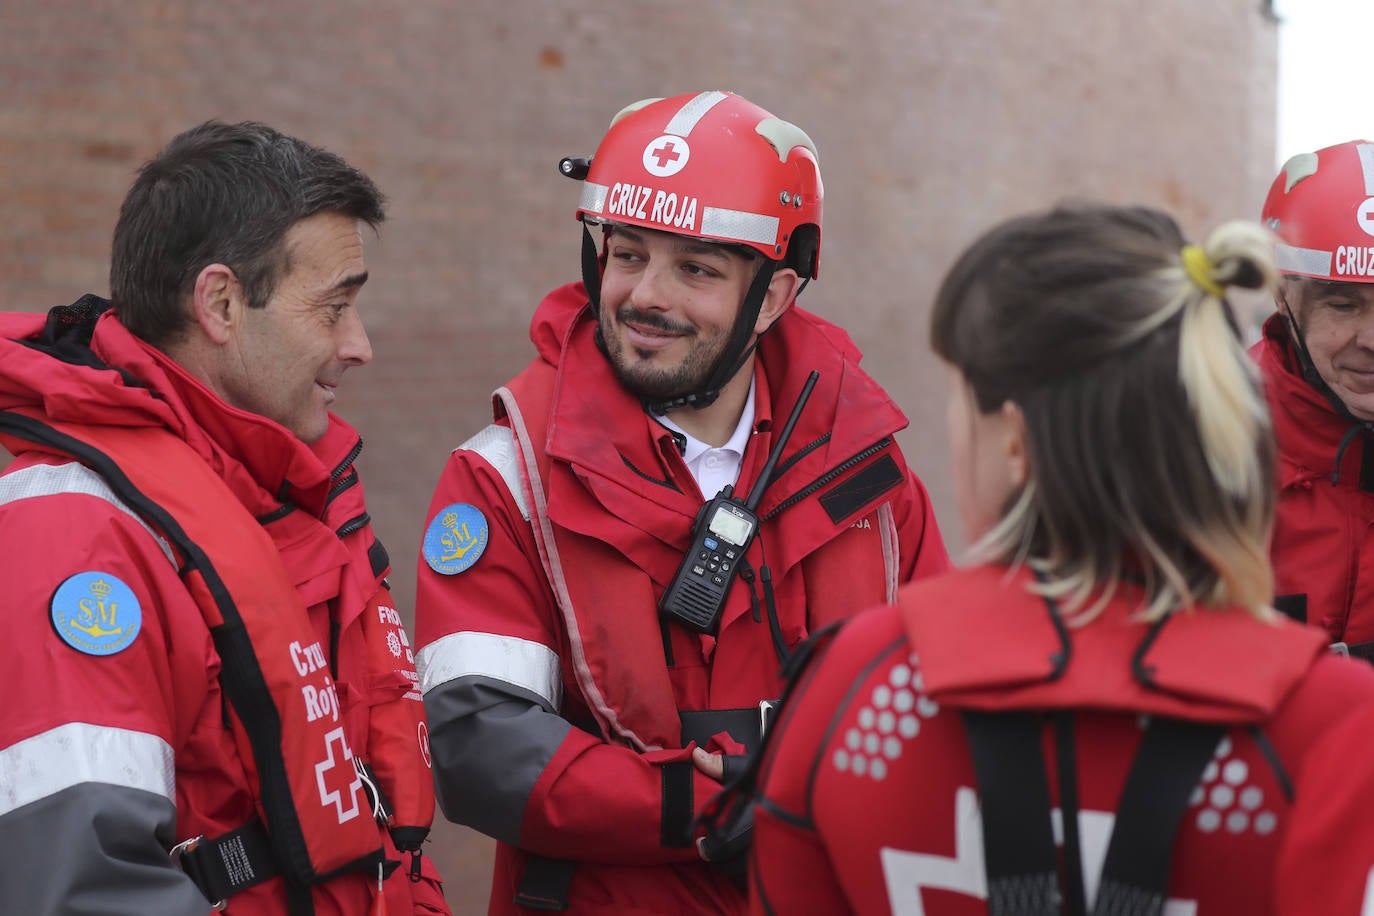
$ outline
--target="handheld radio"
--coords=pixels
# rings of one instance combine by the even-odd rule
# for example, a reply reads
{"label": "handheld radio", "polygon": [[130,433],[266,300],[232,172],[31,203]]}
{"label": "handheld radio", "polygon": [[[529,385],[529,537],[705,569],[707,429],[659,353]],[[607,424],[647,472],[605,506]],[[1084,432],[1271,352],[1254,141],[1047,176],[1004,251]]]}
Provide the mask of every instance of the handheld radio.
{"label": "handheld radio", "polygon": [[742,501],[733,495],[733,487],[727,486],[703,506],[694,521],[688,551],[659,603],[659,612],[701,633],[714,632],[730,588],[738,572],[738,566],[757,532],[760,520],[755,511],[783,449],[820,374],[813,370],[808,377],[795,405],[747,499]]}

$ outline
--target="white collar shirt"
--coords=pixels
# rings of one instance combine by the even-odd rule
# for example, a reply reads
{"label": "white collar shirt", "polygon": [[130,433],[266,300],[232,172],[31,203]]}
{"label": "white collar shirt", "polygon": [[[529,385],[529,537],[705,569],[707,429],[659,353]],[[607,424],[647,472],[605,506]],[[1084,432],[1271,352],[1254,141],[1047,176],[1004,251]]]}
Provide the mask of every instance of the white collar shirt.
{"label": "white collar shirt", "polygon": [[660,418],[664,425],[684,437],[685,443],[682,453],[683,459],[705,499],[713,498],[727,484],[732,485],[737,482],[745,449],[752,434],[755,414],[755,383],[751,378],[748,396],[735,430],[728,441],[719,447],[713,447],[689,434],[667,416]]}

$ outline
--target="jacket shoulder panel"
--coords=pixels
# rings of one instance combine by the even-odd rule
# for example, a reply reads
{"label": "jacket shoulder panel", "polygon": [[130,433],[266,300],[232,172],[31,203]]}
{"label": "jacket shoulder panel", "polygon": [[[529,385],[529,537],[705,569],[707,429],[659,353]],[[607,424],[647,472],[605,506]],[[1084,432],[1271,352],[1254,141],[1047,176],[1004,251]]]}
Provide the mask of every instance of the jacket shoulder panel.
{"label": "jacket shoulder panel", "polygon": [[531,513],[529,501],[520,470],[520,457],[516,446],[514,433],[510,427],[497,424],[490,424],[459,446],[458,450],[472,451],[481,456],[500,475],[525,521],[530,521]]}

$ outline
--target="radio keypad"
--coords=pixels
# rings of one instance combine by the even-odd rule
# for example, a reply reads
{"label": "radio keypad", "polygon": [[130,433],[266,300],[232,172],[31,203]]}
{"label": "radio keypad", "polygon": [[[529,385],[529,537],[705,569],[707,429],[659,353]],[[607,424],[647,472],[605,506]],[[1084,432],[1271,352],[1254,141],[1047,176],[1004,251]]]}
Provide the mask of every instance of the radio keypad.
{"label": "radio keypad", "polygon": [[723,574],[728,574],[738,556],[737,549],[727,546],[723,547],[715,538],[707,537],[702,540],[702,549],[697,552],[697,561],[692,567],[693,574],[702,578],[709,577],[712,583],[722,587],[726,581]]}

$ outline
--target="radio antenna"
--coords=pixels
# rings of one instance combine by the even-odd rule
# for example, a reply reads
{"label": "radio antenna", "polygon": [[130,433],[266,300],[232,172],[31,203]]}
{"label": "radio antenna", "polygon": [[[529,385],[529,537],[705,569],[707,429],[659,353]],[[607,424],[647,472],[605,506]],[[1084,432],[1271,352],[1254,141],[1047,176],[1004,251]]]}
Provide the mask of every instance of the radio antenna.
{"label": "radio antenna", "polygon": [[783,449],[793,430],[819,376],[818,371],[812,370],[807,379],[790,414],[745,503],[745,507],[752,511],[756,508],[769,481]]}

